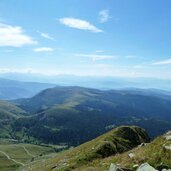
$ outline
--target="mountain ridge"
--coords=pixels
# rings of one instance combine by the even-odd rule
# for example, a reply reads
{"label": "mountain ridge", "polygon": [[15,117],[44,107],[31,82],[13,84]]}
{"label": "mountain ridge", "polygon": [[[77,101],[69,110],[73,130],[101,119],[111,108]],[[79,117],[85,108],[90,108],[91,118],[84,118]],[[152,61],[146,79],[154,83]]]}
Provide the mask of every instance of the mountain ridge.
{"label": "mountain ridge", "polygon": [[[171,117],[169,113],[171,113],[171,100],[145,95],[133,94],[129,92],[113,90],[106,91],[80,87],[56,87],[54,88],[46,89],[29,99],[22,99],[13,101],[17,106],[29,113],[29,117],[24,118],[20,118],[13,123],[13,132],[20,131],[24,128],[26,137],[28,136],[32,136],[41,141],[48,143],[58,143],[68,143],[71,145],[76,145],[92,139],[114,127],[125,124],[132,125],[130,124],[135,124],[147,129],[152,137],[156,136],[171,128]],[[158,126],[157,131],[150,129],[152,127],[152,123]]]}

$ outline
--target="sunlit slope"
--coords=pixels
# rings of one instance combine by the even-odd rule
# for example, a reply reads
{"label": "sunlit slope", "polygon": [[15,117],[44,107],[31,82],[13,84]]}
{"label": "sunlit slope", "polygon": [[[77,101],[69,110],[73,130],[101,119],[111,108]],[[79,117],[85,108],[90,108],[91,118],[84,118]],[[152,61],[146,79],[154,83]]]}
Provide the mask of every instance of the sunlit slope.
{"label": "sunlit slope", "polygon": [[[155,169],[160,170],[159,168],[163,167],[164,168],[171,168],[171,141],[167,139],[166,140],[166,134],[162,136],[158,137],[151,142],[152,143],[147,144],[144,146],[139,146],[127,152],[122,153],[122,154],[111,156],[107,158],[101,159],[97,159],[92,162],[91,162],[84,164],[76,169],[72,169],[75,171],[85,171],[89,170],[98,171],[108,171],[111,163],[117,164],[118,166],[129,169],[134,171],[137,167],[146,162],[148,163],[155,168]],[[171,136],[171,132],[167,135],[167,136]],[[132,155],[134,157],[129,157]]]}
{"label": "sunlit slope", "polygon": [[71,149],[45,161],[41,161],[29,166],[29,168],[25,167],[26,171],[31,169],[37,171],[35,170],[40,170],[42,167],[42,170],[55,170],[62,171],[66,170],[67,171],[75,169],[81,166],[89,163],[97,159],[101,159],[120,153],[127,151],[140,144],[143,142],[149,142],[149,138],[146,132],[142,129],[138,127],[132,126],[123,126],[115,129],[87,143],[81,145],[73,149]]}
{"label": "sunlit slope", "polygon": [[[150,137],[154,137],[165,132],[167,130],[171,129],[171,122],[170,118],[171,108],[171,100],[163,98],[147,95],[142,90],[141,94],[132,93],[132,91],[115,91],[117,90],[105,91],[80,87],[55,87],[43,91],[32,98],[28,99],[22,99],[15,101],[16,105],[29,113],[29,117],[19,118],[13,125],[13,132],[16,133],[16,139],[17,135],[24,131],[25,138],[31,136],[41,142],[48,143],[66,143],[69,145],[78,145],[94,138],[104,133],[117,126],[126,124],[129,125],[138,125],[148,130]],[[152,129],[154,124],[158,129]]]}
{"label": "sunlit slope", "polygon": [[9,102],[5,101],[0,101],[0,138],[9,138],[11,137],[10,133],[11,129],[11,125],[13,121],[14,122],[17,119],[27,114],[26,113],[26,112],[20,108]]}

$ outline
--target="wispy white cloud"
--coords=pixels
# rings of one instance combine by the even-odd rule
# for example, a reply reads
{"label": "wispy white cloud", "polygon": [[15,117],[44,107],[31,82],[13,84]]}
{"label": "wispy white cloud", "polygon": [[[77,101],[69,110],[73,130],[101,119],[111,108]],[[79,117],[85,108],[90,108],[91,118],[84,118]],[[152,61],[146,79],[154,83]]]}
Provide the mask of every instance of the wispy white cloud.
{"label": "wispy white cloud", "polygon": [[99,19],[100,23],[104,23],[108,21],[111,17],[109,14],[109,10],[103,10],[99,12]]}
{"label": "wispy white cloud", "polygon": [[44,38],[51,40],[53,40],[54,42],[55,38],[54,38],[47,33],[44,33],[39,31],[37,32],[41,34],[40,35]]}
{"label": "wispy white cloud", "polygon": [[97,28],[97,27],[93,25],[89,22],[85,20],[78,19],[69,17],[64,17],[66,18],[60,18],[59,21],[60,23],[69,27],[82,30],[87,30],[89,31],[98,33],[99,32],[103,32],[102,30]]}
{"label": "wispy white cloud", "polygon": [[82,57],[86,57],[91,59],[92,61],[105,60],[117,58],[117,56],[108,55],[104,55],[90,54],[75,54],[75,56]]}
{"label": "wispy white cloud", "polygon": [[171,64],[171,58],[169,59],[158,61],[153,63],[152,65],[167,65]]}
{"label": "wispy white cloud", "polygon": [[47,47],[42,47],[38,48],[36,48],[35,47],[34,52],[53,52],[55,50],[53,48]]}
{"label": "wispy white cloud", "polygon": [[37,42],[33,40],[30,36],[26,35],[23,30],[22,27],[18,26],[13,26],[1,23],[0,24],[0,44],[1,48],[3,46],[18,47],[22,47],[24,45],[32,44],[36,44]]}

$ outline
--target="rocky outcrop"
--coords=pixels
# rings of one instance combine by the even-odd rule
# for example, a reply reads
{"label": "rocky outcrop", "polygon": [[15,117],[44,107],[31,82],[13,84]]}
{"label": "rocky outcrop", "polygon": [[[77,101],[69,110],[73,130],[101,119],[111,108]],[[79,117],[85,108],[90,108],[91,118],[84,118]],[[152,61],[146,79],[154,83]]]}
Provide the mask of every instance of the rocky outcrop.
{"label": "rocky outcrop", "polygon": [[131,170],[126,168],[122,168],[112,163],[110,166],[109,171],[131,171]]}
{"label": "rocky outcrop", "polygon": [[[162,165],[158,166],[157,170],[147,163],[144,163],[142,164],[138,167],[136,171],[171,171],[171,169],[167,169],[169,168],[166,166],[160,166]],[[119,165],[114,165],[116,164],[111,163],[109,170],[110,171],[132,171],[135,169],[132,170],[120,167]]]}
{"label": "rocky outcrop", "polygon": [[122,171],[121,168],[120,168],[116,165],[112,163],[110,166],[109,171]]}
{"label": "rocky outcrop", "polygon": [[171,150],[171,131],[168,131],[164,136],[167,142],[167,143],[163,145],[166,150]]}
{"label": "rocky outcrop", "polygon": [[163,136],[165,137],[167,141],[171,141],[171,131],[169,131]]}
{"label": "rocky outcrop", "polygon": [[[136,157],[138,157],[138,153],[136,153],[136,150],[132,151],[129,151],[131,152],[127,154],[128,156],[127,161],[127,165],[132,161],[133,166],[131,167],[132,171],[167,171],[171,171],[170,166],[171,165],[166,165],[170,162],[161,162],[164,161],[169,161],[169,160],[171,153],[171,131],[169,131],[161,137],[155,140],[160,143],[156,144],[153,141],[152,144],[140,143],[142,144],[138,145],[136,149],[139,150],[143,151],[146,150],[146,153],[149,147],[150,148],[155,149],[154,146],[156,146],[156,147],[159,152],[160,153],[156,154],[157,151],[154,151],[154,154],[159,155],[158,159],[162,159],[160,158],[163,157],[163,160],[159,160],[161,161],[159,163],[155,162],[154,163],[154,167],[147,163],[149,160],[145,161],[147,162],[140,165],[140,163],[135,162],[137,159]],[[117,164],[119,165],[111,164],[110,169],[109,171],[122,171],[124,170],[118,162]],[[154,156],[155,155],[151,155],[148,153],[146,154],[150,155],[148,156],[150,159],[150,156]],[[147,149],[145,146],[147,145],[149,145]],[[151,153],[153,151],[149,152]],[[136,163],[134,165],[134,162]],[[125,132],[127,132],[128,130]]]}
{"label": "rocky outcrop", "polygon": [[158,171],[155,169],[147,163],[142,163],[144,164],[141,164],[137,170],[138,171]]}

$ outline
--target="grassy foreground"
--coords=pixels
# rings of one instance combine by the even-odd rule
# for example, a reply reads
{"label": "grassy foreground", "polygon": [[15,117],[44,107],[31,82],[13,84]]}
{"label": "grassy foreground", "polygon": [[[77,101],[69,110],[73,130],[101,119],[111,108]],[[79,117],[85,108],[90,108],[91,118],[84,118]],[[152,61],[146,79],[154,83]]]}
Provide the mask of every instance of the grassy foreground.
{"label": "grassy foreground", "polygon": [[[76,171],[92,171],[90,170],[97,171],[108,171],[109,169],[110,164],[113,163],[117,164],[125,168],[130,168],[128,169],[137,170],[132,166],[140,165],[145,162],[149,163],[151,165],[155,168],[160,165],[165,165],[171,168],[171,150],[168,150],[163,147],[166,145],[171,145],[171,140],[170,142],[165,139],[163,136],[156,138],[155,140],[143,147],[137,147],[127,152],[120,154],[108,157],[109,158],[99,159],[94,160],[91,162],[81,166],[79,168],[73,169]],[[132,158],[129,157],[129,154],[134,154],[134,157]]]}
{"label": "grassy foreground", "polygon": [[[25,167],[23,168],[27,171],[31,170],[36,171],[51,171],[49,170],[65,171],[78,170],[79,171],[84,168],[88,171],[87,168],[88,167],[92,165],[92,168],[95,170],[96,166],[100,166],[96,171],[100,171],[102,167],[100,165],[104,162],[101,161],[110,156],[127,151],[135,147],[143,142],[148,142],[149,140],[148,136],[144,130],[138,127],[134,126],[122,126],[124,127],[119,127],[87,143],[81,145],[75,148],[60,153],[56,156],[48,159],[46,160],[42,160]],[[107,166],[102,168],[107,170],[108,166],[109,168],[110,162],[105,165]]]}

